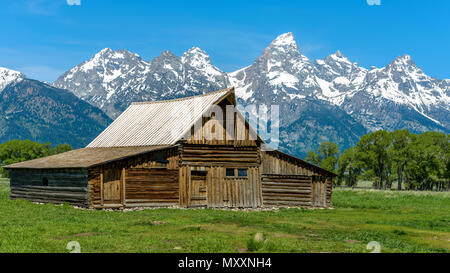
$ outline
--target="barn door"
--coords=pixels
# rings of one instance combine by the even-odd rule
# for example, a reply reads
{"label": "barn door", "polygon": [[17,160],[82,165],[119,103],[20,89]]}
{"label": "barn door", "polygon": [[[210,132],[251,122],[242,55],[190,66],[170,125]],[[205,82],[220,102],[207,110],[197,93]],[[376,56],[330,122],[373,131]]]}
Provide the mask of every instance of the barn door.
{"label": "barn door", "polygon": [[191,171],[191,184],[190,205],[193,207],[203,206],[207,206],[207,172],[205,171]]}
{"label": "barn door", "polygon": [[121,181],[120,183],[121,175],[121,170],[113,169],[107,169],[105,170],[104,170],[103,193],[103,199],[105,204],[121,204]]}

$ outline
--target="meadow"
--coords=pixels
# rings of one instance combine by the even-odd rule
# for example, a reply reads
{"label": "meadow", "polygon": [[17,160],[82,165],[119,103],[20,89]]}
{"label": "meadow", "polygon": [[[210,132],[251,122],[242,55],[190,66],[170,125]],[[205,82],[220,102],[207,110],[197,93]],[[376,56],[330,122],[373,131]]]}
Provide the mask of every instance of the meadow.
{"label": "meadow", "polygon": [[370,252],[366,247],[369,242],[376,241],[381,247],[381,252],[450,252],[450,192],[413,192],[337,189],[333,192],[333,209],[288,209],[252,211],[199,209],[157,209],[126,211],[106,211],[78,209],[68,205],[36,204],[23,200],[10,200],[8,180],[1,180],[0,185],[0,252],[70,252],[66,247],[69,242],[75,241],[79,243],[82,252],[280,252],[300,252],[307,253],[330,252]]}

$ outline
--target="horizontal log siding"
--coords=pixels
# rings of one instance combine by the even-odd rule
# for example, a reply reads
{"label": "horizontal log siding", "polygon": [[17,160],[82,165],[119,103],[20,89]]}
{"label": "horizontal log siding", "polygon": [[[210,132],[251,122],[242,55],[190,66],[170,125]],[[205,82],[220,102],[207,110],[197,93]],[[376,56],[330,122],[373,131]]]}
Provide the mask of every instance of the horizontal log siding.
{"label": "horizontal log siding", "polygon": [[163,206],[178,205],[179,201],[179,195],[178,170],[156,169],[128,169],[126,172],[126,206],[137,205],[141,204],[159,206]]}
{"label": "horizontal log siding", "polygon": [[[101,207],[101,196],[102,192],[101,187],[101,180],[100,178],[102,170],[104,172],[109,169],[121,170],[125,168],[126,170],[139,169],[157,169],[159,168],[171,170],[178,170],[179,162],[179,152],[177,147],[165,150],[152,152],[128,158],[89,169],[89,184],[91,205],[95,207]],[[135,202],[130,202],[129,206],[154,206],[156,202],[148,202],[147,204],[143,198],[138,204]],[[165,163],[161,162],[161,160],[166,160],[169,162]],[[127,192],[127,188],[125,188],[125,193]],[[127,181],[127,177],[125,177],[125,181]]]}
{"label": "horizontal log siding", "polygon": [[[288,206],[295,206],[296,201],[299,206],[317,206],[322,207],[324,206],[331,207],[332,189],[332,181],[328,173],[322,171],[318,168],[304,163],[298,160],[293,159],[280,153],[268,151],[261,152],[261,165],[263,180],[263,203],[268,206],[275,205],[279,206],[283,205]],[[286,180],[287,181],[296,176],[309,181],[308,187],[310,187],[310,199],[308,202],[306,196],[301,197],[302,200],[299,199],[295,201],[297,197],[292,196],[295,192],[284,192],[281,188],[278,190],[268,186],[270,182],[266,179],[277,179],[281,183],[273,185],[288,189],[290,189],[283,186]],[[325,183],[324,187],[312,184],[313,179],[317,183]],[[326,202],[320,202],[323,194]],[[279,199],[275,198],[279,195]],[[280,193],[277,196],[276,192]],[[327,205],[322,205],[324,203]]]}
{"label": "horizontal log siding", "polygon": [[238,147],[230,145],[200,145],[184,144],[182,148],[181,156],[180,160],[182,165],[220,166],[259,166],[260,160],[258,149],[256,146]]}
{"label": "horizontal log siding", "polygon": [[320,176],[329,177],[330,173],[325,171],[320,168],[292,158],[281,153],[274,151],[261,151],[262,171],[263,174],[280,174],[297,175]]}
{"label": "horizontal log siding", "polygon": [[[33,202],[48,203],[67,203],[72,205],[85,207],[89,206],[89,201],[88,174],[87,170],[77,169],[30,170],[24,169],[10,170],[11,175],[10,184],[11,189],[10,194],[10,199],[26,199]],[[43,183],[44,178],[46,178],[48,182],[48,186],[44,186]]]}
{"label": "horizontal log siding", "polygon": [[313,205],[312,200],[312,176],[292,175],[272,175],[266,174],[262,176],[262,188],[263,206],[290,206],[294,207],[298,206],[303,207],[310,207]]}

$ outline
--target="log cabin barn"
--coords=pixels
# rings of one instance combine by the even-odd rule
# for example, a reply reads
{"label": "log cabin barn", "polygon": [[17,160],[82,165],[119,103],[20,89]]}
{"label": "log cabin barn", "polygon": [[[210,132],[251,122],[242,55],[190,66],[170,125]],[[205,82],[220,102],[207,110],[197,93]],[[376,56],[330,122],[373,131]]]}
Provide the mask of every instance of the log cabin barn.
{"label": "log cabin barn", "polygon": [[108,127],[85,148],[47,157],[4,166],[10,173],[10,199],[25,199],[35,202],[66,203],[77,206],[92,208],[169,207],[248,208],[287,206],[285,207],[331,207],[333,173],[282,152],[269,149],[249,124],[243,115],[235,109],[236,103],[234,89],[230,88],[198,96],[162,101],[133,103]]}

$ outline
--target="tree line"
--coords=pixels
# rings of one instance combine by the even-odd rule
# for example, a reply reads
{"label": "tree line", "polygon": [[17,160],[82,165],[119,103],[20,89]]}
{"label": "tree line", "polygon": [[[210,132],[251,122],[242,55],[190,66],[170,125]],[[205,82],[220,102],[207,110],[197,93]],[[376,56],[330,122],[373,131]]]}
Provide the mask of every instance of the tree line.
{"label": "tree line", "polygon": [[[13,140],[0,144],[0,166],[2,166],[42,157],[53,155],[64,152],[72,150],[72,147],[68,144],[60,144],[54,147],[53,147],[51,143],[40,143],[34,142],[30,140]],[[7,177],[10,175],[4,169],[0,167],[0,176]]]}
{"label": "tree line", "polygon": [[447,134],[436,132],[426,132],[419,134],[414,134],[405,129],[388,132],[384,130],[377,131],[363,136],[357,144],[341,153],[338,146],[332,142],[326,142],[321,144],[317,151],[309,151],[306,160],[312,163],[339,174],[334,183],[338,185],[356,186],[359,180],[372,180],[374,189],[387,189],[392,188],[393,183],[397,181],[397,190],[448,190],[450,186],[450,138]]}

